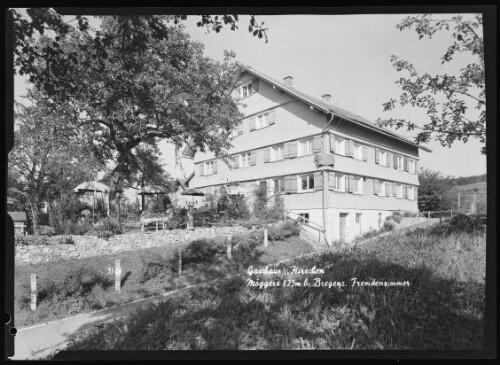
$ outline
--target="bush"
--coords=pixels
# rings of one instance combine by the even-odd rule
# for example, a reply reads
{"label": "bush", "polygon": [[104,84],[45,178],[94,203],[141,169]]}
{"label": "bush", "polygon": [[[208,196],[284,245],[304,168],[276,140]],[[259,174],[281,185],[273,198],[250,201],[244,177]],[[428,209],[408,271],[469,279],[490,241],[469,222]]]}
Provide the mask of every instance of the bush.
{"label": "bush", "polygon": [[384,222],[383,229],[385,231],[390,231],[394,229],[396,225],[397,224],[393,221],[391,220],[387,220]]}
{"label": "bush", "polygon": [[393,219],[392,220],[399,224],[400,222],[401,224],[402,219],[401,212],[399,211],[396,212],[393,212],[391,216],[389,216]]}
{"label": "bush", "polygon": [[231,241],[232,249],[233,259],[245,265],[245,264],[253,261],[264,253],[259,248],[263,241],[263,231],[254,231],[250,234],[238,235],[233,236]]}
{"label": "bush", "polygon": [[454,233],[473,233],[476,231],[481,231],[482,225],[486,223],[484,219],[479,216],[469,216],[462,214],[458,214],[450,219],[450,220],[441,224],[436,225],[429,228],[428,233],[432,235],[443,235],[447,236]]}
{"label": "bush", "polygon": [[298,236],[301,230],[300,226],[297,222],[291,221],[286,221],[268,229],[268,236],[269,240],[274,241],[282,241],[291,236]]}
{"label": "bush", "polygon": [[99,285],[106,288],[112,285],[113,279],[91,267],[81,267],[67,274],[63,280],[61,285],[60,292],[64,297],[73,296],[86,296],[95,286]]}
{"label": "bush", "polygon": [[139,273],[139,282],[144,283],[150,280],[155,279],[162,279],[167,277],[171,275],[173,267],[172,262],[164,258],[160,254],[149,253],[151,254],[141,256],[142,267]]}
{"label": "bush", "polygon": [[39,225],[38,227],[38,231],[40,235],[52,235],[56,234],[56,230],[52,227],[45,225]]}
{"label": "bush", "polygon": [[90,235],[94,235],[100,238],[106,239],[117,234],[121,234],[122,232],[120,226],[116,223],[111,221],[107,218],[99,220],[89,231],[85,232]]}
{"label": "bush", "polygon": [[184,249],[182,253],[182,260],[183,264],[197,263],[207,261],[214,259],[217,255],[222,254],[226,251],[226,246],[222,242],[211,239],[198,239],[189,243]]}

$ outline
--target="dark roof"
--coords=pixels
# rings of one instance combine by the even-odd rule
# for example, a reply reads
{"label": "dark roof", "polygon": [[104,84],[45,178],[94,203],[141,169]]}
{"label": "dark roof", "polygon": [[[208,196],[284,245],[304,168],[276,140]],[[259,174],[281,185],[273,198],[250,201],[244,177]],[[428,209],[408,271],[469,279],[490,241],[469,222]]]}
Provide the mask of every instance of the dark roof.
{"label": "dark roof", "polygon": [[25,212],[8,212],[8,213],[11,217],[14,222],[18,222],[22,221],[26,222],[27,221],[27,217]]}
{"label": "dark roof", "polygon": [[323,100],[313,97],[268,76],[258,71],[247,65],[238,62],[241,71],[239,72],[234,79],[234,83],[245,70],[255,76],[262,79],[288,93],[310,104],[320,110],[327,113],[329,112],[342,118],[369,128],[380,133],[385,134],[422,149],[428,152],[432,152],[431,150],[418,144],[407,138],[398,134],[387,128],[381,127],[358,115],[332,104],[328,103]]}

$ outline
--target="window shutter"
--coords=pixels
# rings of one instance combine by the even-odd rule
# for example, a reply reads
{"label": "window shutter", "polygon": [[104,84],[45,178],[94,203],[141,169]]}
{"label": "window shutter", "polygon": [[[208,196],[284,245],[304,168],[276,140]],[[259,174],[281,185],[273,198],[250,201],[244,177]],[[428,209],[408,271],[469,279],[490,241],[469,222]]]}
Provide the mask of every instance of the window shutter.
{"label": "window shutter", "polygon": [[335,137],[334,135],[330,135],[330,152],[336,153],[335,152]]}
{"label": "window shutter", "polygon": [[297,192],[297,177],[296,175],[292,175],[291,177],[290,175],[290,192],[294,193]]}
{"label": "window shutter", "polygon": [[393,165],[394,169],[397,169],[398,165],[398,159],[399,155],[394,155],[393,161]]}
{"label": "window shutter", "polygon": [[243,133],[243,124],[240,122],[236,127],[236,131],[239,135]]}
{"label": "window shutter", "polygon": [[349,193],[353,193],[354,191],[354,185],[355,179],[354,181],[354,176],[350,175],[346,175],[347,183],[347,190]]}
{"label": "window shutter", "polygon": [[323,151],[323,136],[321,135],[317,135],[319,136],[314,136],[313,145],[313,153],[322,153]]}
{"label": "window shutter", "polygon": [[321,172],[319,171],[315,172],[314,173],[314,190],[322,190],[323,188],[323,176]]}
{"label": "window shutter", "polygon": [[239,168],[239,155],[237,155],[233,157],[233,168]]}
{"label": "window shutter", "polygon": [[217,172],[218,162],[219,161],[215,160],[213,162],[213,173],[216,174]]}
{"label": "window shutter", "polygon": [[289,154],[288,158],[293,158],[297,157],[298,142],[296,141],[292,141],[294,142],[289,142]]}
{"label": "window shutter", "polygon": [[389,196],[387,197],[391,196],[392,185],[394,185],[390,182],[386,182],[386,196]]}
{"label": "window shutter", "polygon": [[419,161],[415,160],[415,174],[418,174],[418,162]]}
{"label": "window shutter", "polygon": [[249,164],[252,165],[256,165],[256,159],[257,151],[253,151],[250,153]]}
{"label": "window shutter", "polygon": [[200,163],[199,166],[199,172],[200,176],[203,176],[204,174],[204,163]]}
{"label": "window shutter", "polygon": [[290,176],[285,176],[283,182],[284,180],[284,191],[287,193],[291,192],[290,191]]}
{"label": "window shutter", "polygon": [[418,187],[414,187],[414,199],[417,200],[418,200]]}
{"label": "window shutter", "polygon": [[407,185],[403,185],[403,198],[406,199],[407,199],[408,195],[408,189]]}
{"label": "window shutter", "polygon": [[375,162],[376,164],[380,164],[380,154],[379,156],[380,150],[377,148],[375,148]]}
{"label": "window shutter", "polygon": [[388,153],[387,156],[387,165],[385,166],[390,167],[393,163],[393,155],[392,153]]}
{"label": "window shutter", "polygon": [[269,147],[268,147],[264,149],[264,163],[266,163],[270,161],[270,152],[271,148]]}
{"label": "window shutter", "polygon": [[368,148],[366,146],[362,146],[362,149],[363,161],[367,161],[368,159]]}
{"label": "window shutter", "polygon": [[394,183],[392,184],[393,190],[393,196],[396,197],[397,195],[398,185]]}
{"label": "window shutter", "polygon": [[259,79],[256,78],[252,80],[251,89],[252,87],[252,93],[258,92],[259,88]]}
{"label": "window shutter", "polygon": [[352,157],[354,156],[354,141],[350,140],[348,140],[346,141],[347,145],[347,156]]}
{"label": "window shutter", "polygon": [[268,122],[269,125],[271,125],[275,124],[275,111],[273,110],[274,111],[270,111],[268,117],[269,117]]}
{"label": "window shutter", "polygon": [[250,131],[254,131],[256,128],[256,118],[255,116],[249,119],[249,121]]}
{"label": "window shutter", "polygon": [[287,143],[284,143],[283,151],[283,155],[284,159],[288,158],[290,153],[290,142],[285,142]]}
{"label": "window shutter", "polygon": [[408,160],[405,156],[403,159],[403,169],[404,171],[408,171]]}
{"label": "window shutter", "polygon": [[376,194],[377,196],[380,192],[380,181],[376,179],[373,179],[374,184],[373,188],[375,196]]}
{"label": "window shutter", "polygon": [[328,172],[328,189],[330,190],[334,190],[335,182],[335,173],[333,172]]}

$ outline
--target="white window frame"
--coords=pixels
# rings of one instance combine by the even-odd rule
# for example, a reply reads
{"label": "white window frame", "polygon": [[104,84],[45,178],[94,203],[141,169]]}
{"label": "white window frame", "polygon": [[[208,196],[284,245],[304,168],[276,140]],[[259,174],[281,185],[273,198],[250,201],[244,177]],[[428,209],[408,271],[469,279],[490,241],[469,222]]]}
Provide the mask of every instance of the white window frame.
{"label": "white window frame", "polygon": [[408,186],[407,189],[407,199],[410,200],[415,200],[415,187],[413,186]]}
{"label": "white window frame", "polygon": [[298,145],[297,156],[304,156],[308,155],[313,154],[313,138],[307,138],[298,141]]}
{"label": "white window frame", "polygon": [[284,145],[282,144],[278,145],[276,145],[271,147],[270,150],[270,161],[276,161],[283,160],[284,158]]}
{"label": "white window frame", "polygon": [[[307,174],[299,175],[297,180],[298,184],[297,191],[300,192],[306,192],[313,191],[314,187],[314,176],[311,172],[311,174]],[[306,188],[302,187],[304,180],[306,183]]]}
{"label": "white window frame", "polygon": [[358,143],[354,143],[354,153],[353,158],[359,160],[363,160],[363,150],[362,145]]}
{"label": "white window frame", "polygon": [[415,160],[411,159],[408,159],[408,168],[409,172],[415,174],[415,169],[416,165]]}
{"label": "white window frame", "polygon": [[214,174],[213,170],[214,162],[212,161],[207,161],[209,162],[204,162],[204,175],[209,175]]}
{"label": "white window frame", "polygon": [[379,164],[382,166],[389,166],[387,165],[388,161],[388,155],[387,151],[385,151],[379,150]]}
{"label": "white window frame", "polygon": [[339,137],[335,137],[335,153],[341,155],[345,156],[346,154],[346,139]]}
{"label": "white window frame", "polygon": [[386,190],[387,186],[385,181],[380,181],[379,188],[379,192],[378,196],[388,196],[386,195],[387,191]]}
{"label": "white window frame", "polygon": [[397,198],[403,198],[403,186],[402,184],[398,184],[397,187]]}
{"label": "white window frame", "polygon": [[[280,193],[284,191],[284,187],[282,183],[283,180],[280,178],[273,178],[275,179],[271,179],[272,183],[273,192],[276,193]],[[278,191],[276,191],[277,189],[278,187]],[[278,181],[278,185],[277,183]]]}
{"label": "white window frame", "polygon": [[250,81],[239,86],[239,91],[240,99],[251,95],[252,93],[252,84]]}
{"label": "white window frame", "polygon": [[261,129],[267,127],[269,124],[269,113],[267,112],[268,113],[263,113],[259,115],[256,116],[256,129]]}
{"label": "white window frame", "polygon": [[239,155],[239,167],[249,167],[250,165],[250,158],[251,154],[252,153],[248,152]]}
{"label": "white window frame", "polygon": [[397,170],[403,171],[403,156],[398,155],[397,158]]}
{"label": "white window frame", "polygon": [[364,178],[362,177],[356,177],[354,178],[355,182],[354,191],[353,193],[362,195],[364,192]]}
{"label": "white window frame", "polygon": [[[334,191],[343,192],[345,192],[345,174],[341,174],[335,173],[334,178]],[[340,181],[340,187],[338,183],[338,182]]]}

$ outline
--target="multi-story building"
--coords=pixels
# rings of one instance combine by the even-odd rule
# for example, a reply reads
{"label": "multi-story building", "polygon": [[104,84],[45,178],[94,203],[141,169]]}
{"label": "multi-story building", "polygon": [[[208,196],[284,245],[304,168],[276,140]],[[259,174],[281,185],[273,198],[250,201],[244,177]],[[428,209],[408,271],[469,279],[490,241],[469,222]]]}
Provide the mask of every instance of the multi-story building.
{"label": "multi-story building", "polygon": [[282,192],[287,211],[301,216],[310,222],[310,226],[319,227],[319,236],[329,244],[335,241],[347,242],[353,238],[371,229],[379,229],[387,216],[398,210],[405,211],[417,211],[418,169],[419,149],[429,150],[387,129],[379,127],[359,116],[331,104],[329,95],[324,95],[322,100],[311,97],[295,89],[290,76],[279,82],[248,66],[241,64],[232,92],[233,97],[239,101],[244,117],[238,125],[232,137],[229,164],[208,151],[204,153],[199,152],[194,155],[195,174],[189,185],[203,191],[209,196],[217,195],[220,187],[235,183],[251,192],[260,184],[267,187],[270,195],[277,191]]}

